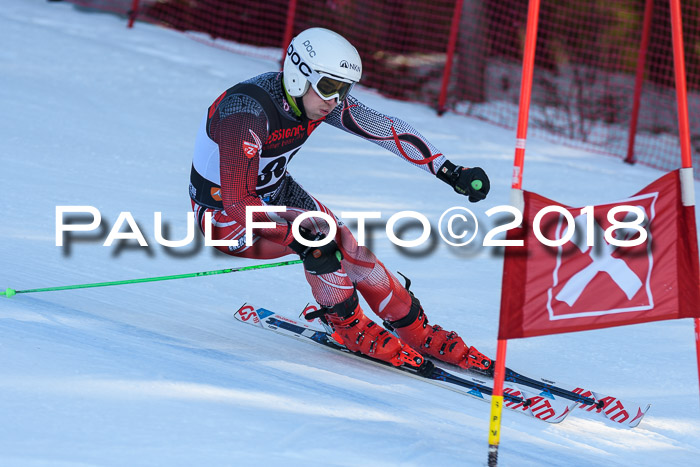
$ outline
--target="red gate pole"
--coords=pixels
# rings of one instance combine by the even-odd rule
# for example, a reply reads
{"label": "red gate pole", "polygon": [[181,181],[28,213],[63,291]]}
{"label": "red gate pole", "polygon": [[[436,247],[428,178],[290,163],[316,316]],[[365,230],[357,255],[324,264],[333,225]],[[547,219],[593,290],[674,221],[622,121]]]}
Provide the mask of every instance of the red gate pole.
{"label": "red gate pole", "polygon": [[[682,197],[684,206],[694,206],[694,182],[692,168],[692,159],[688,112],[685,63],[684,58],[684,49],[682,29],[682,16],[680,4],[680,0],[670,0],[671,21],[672,29],[675,81],[677,100],[682,167],[681,172],[681,192],[686,193]],[[698,365],[698,375],[700,380],[700,318],[694,318],[695,332],[696,353]]]}
{"label": "red gate pole", "polygon": [[[529,0],[526,35],[521,82],[518,125],[516,134],[515,155],[512,182],[512,199],[517,208],[523,210],[522,195],[522,180],[524,164],[525,148],[533,79],[540,0]],[[489,434],[488,466],[493,467],[497,466],[498,447],[500,443],[500,436],[501,416],[503,401],[503,388],[506,360],[507,340],[499,338],[498,340],[491,409],[491,416]],[[502,289],[501,295],[508,292]]]}
{"label": "red gate pole", "polygon": [[516,136],[515,155],[512,183],[512,189],[522,190],[522,181],[529,112],[533,79],[538,20],[540,0],[529,0],[529,6],[524,56],[521,83],[518,124]]}
{"label": "red gate pole", "polygon": [[452,19],[446,54],[446,63],[443,72],[442,82],[438,102],[438,115],[444,114],[447,91],[449,83],[457,38],[458,38],[459,26],[462,12],[463,0],[456,0],[452,18]]}
{"label": "red gate pole", "polygon": [[635,162],[634,149],[642,89],[643,85],[646,62],[646,56],[648,49],[653,11],[653,0],[646,0],[642,34],[638,58],[636,73],[632,112],[629,129],[627,157],[626,155],[625,162],[632,164]]}
{"label": "red gate pole", "polygon": [[283,39],[282,48],[283,51],[280,66],[282,66],[286,57],[287,52],[287,48],[290,43],[292,39],[294,22],[297,4],[297,0],[290,0],[288,7],[287,13],[287,17]]}
{"label": "red gate pole", "polygon": [[682,168],[692,168],[692,163],[687,99],[686,80],[686,73],[684,59],[684,47],[682,33],[682,18],[679,0],[670,0],[673,44],[674,66],[678,111],[680,144],[681,150]]}
{"label": "red gate pole", "polygon": [[132,28],[135,20],[138,14],[139,4],[139,0],[132,0],[132,5],[130,10],[128,13],[128,22],[127,26],[128,28]]}

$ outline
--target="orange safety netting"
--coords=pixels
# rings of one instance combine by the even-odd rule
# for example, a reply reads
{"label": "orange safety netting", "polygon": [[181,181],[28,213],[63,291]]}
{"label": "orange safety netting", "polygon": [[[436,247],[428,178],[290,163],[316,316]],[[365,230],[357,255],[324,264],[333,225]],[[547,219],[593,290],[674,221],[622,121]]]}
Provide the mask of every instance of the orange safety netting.
{"label": "orange safety netting", "polygon": [[[191,37],[238,53],[280,59],[286,45],[285,26],[293,13],[292,34],[313,26],[328,27],[345,36],[361,52],[364,68],[362,84],[393,98],[422,102],[437,109],[454,15],[459,15],[452,69],[447,88],[446,109],[514,129],[516,124],[528,0],[266,0],[140,0],[136,18],[188,32]],[[641,49],[646,0],[621,0],[605,2],[590,0],[542,0],[541,5],[529,126],[531,133],[554,141],[634,160],[664,170],[676,169],[680,160],[669,6],[667,0],[653,0],[648,17],[648,49]],[[690,120],[694,156],[700,140],[700,0],[683,1],[683,20]],[[131,9],[133,0],[69,0],[78,6],[125,14]],[[635,76],[641,56],[645,59],[633,151],[628,148],[635,90]]]}

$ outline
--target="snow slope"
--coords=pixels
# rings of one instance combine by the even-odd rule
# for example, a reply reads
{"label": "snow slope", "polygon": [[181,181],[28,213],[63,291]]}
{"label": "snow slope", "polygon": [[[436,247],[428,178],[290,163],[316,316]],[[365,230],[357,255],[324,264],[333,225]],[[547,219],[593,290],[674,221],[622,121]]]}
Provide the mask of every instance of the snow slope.
{"label": "snow slope", "polygon": [[[146,284],[30,294],[0,299],[0,466],[59,465],[481,465],[485,464],[489,405],[298,342],[235,323],[232,314],[242,302],[296,314],[311,299],[299,265],[281,268]],[[3,216],[0,225],[0,288],[24,289],[222,269],[256,262],[228,258],[198,244],[179,252],[156,244],[153,212],[162,212],[172,238],[184,238],[189,204],[187,189],[194,135],[205,108],[225,89],[246,77],[278,68],[275,62],[234,55],[196,42],[176,32],[140,23],[127,31],[124,20],[105,14],[85,14],[66,4],[32,0],[3,0],[0,10],[0,81]],[[555,427],[506,412],[499,456],[502,466],[564,465],[568,466],[693,465],[700,454],[700,413],[692,322],[685,320],[513,341],[509,345],[508,364],[515,369],[588,385],[621,398],[654,404],[640,427],[625,431],[578,412]],[[435,223],[442,212],[465,201],[440,182],[373,145],[322,124],[290,168],[303,185],[335,211],[380,210],[383,220],[404,209],[421,211]],[[438,238],[435,247],[410,256],[393,246],[379,228],[371,246],[388,267],[408,275],[431,320],[454,329],[485,353],[495,354],[502,257],[483,247],[451,249]],[[630,196],[662,174],[648,168],[626,166],[621,161],[532,139],[528,141],[524,188],[572,205],[594,204]],[[367,104],[410,121],[454,162],[485,167],[494,186],[488,200],[471,207],[487,229],[486,209],[509,202],[514,132],[449,114],[439,118],[425,106],[391,101],[361,88],[354,93]],[[55,206],[94,205],[103,215],[103,231],[63,248],[55,246]],[[122,210],[131,212],[151,246],[142,249],[132,241],[106,248],[101,244]]]}

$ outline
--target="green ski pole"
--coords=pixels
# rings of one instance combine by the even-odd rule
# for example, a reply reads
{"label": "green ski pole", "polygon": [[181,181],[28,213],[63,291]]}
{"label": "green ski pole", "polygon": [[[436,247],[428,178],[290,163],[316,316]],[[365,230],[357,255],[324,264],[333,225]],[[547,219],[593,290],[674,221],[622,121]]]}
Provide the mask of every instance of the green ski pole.
{"label": "green ski pole", "polygon": [[303,263],[300,259],[281,262],[255,265],[192,273],[136,279],[82,284],[64,286],[18,290],[8,288],[0,293],[6,297],[11,297],[17,294],[76,289],[132,284],[137,283],[161,281],[213,275],[252,270],[277,267]]}

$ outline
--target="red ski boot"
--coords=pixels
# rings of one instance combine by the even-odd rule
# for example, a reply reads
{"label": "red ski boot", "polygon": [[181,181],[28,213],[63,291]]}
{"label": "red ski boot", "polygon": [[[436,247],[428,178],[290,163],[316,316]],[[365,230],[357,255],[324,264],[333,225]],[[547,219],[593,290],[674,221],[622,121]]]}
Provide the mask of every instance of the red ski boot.
{"label": "red ski boot", "polygon": [[330,308],[322,307],[319,311],[305,314],[306,319],[311,320],[317,317],[327,322],[334,330],[333,336],[349,349],[354,352],[359,352],[370,357],[387,362],[395,366],[400,366],[404,364],[417,368],[426,361],[422,356],[384,328],[365,316],[360,306],[356,290],[350,298]]}
{"label": "red ski boot", "polygon": [[457,333],[446,331],[437,325],[430,326],[418,299],[411,293],[412,302],[410,310],[406,317],[393,322],[386,323],[393,329],[403,341],[424,355],[467,369],[491,375],[493,371],[491,360],[473,347],[468,347]]}

